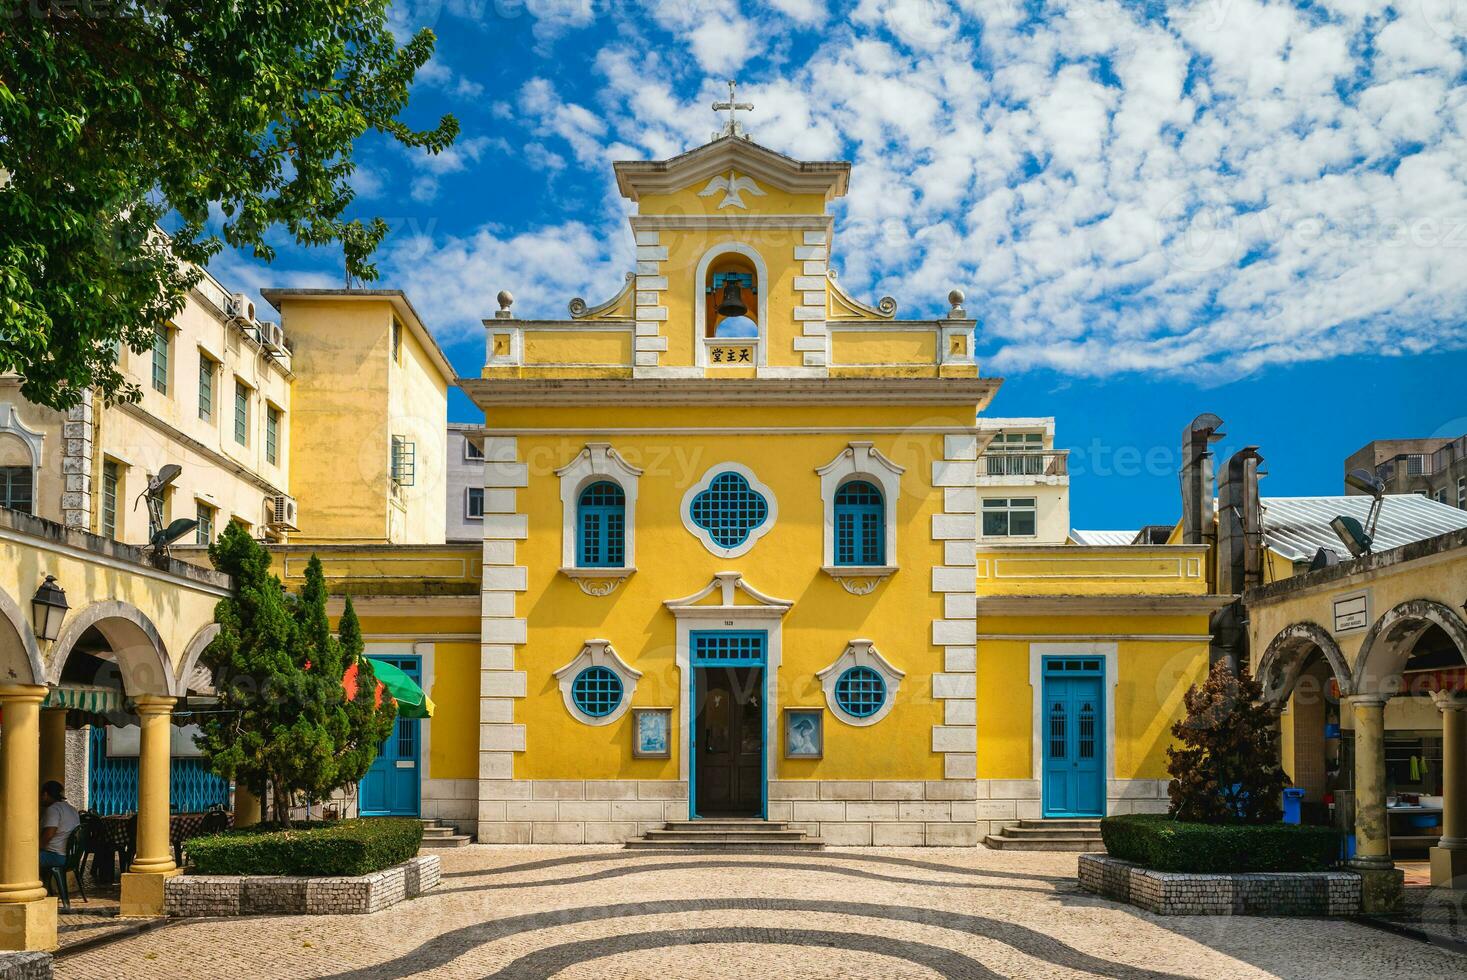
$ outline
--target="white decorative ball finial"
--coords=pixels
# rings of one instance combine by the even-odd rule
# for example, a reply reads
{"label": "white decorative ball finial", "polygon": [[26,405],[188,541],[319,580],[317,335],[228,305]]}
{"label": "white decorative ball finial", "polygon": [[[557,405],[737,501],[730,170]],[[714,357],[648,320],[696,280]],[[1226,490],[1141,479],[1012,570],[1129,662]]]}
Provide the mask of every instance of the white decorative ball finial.
{"label": "white decorative ball finial", "polygon": [[500,290],[497,295],[497,300],[499,305],[499,309],[494,316],[499,319],[505,319],[512,318],[513,314],[510,309],[514,302],[514,298],[508,290]]}

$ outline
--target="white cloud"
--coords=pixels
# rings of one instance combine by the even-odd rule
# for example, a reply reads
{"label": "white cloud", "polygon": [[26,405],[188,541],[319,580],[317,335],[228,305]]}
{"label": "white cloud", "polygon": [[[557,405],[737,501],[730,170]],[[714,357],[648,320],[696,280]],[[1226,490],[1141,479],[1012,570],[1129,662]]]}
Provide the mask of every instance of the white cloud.
{"label": "white cloud", "polygon": [[[704,141],[721,122],[707,108],[726,91],[707,74],[689,82],[689,60],[703,73],[745,71],[746,125],[754,139],[800,159],[852,159],[851,194],[838,204],[833,260],[848,288],[867,296],[894,294],[910,316],[939,313],[948,288],[961,285],[980,324],[986,369],[1013,372],[1044,365],[1080,375],[1127,371],[1245,371],[1269,363],[1467,343],[1467,59],[1437,0],[1391,17],[1385,0],[1334,0],[1305,9],[1283,0],[1199,0],[1171,5],[1163,22],[1120,0],[1064,0],[1035,20],[1027,3],[971,0],[866,0],[834,19],[819,0],[773,0],[773,11],[730,0],[652,0],[637,11],[663,32],[653,35],[619,9],[592,62],[594,104],[567,99],[547,77],[524,83],[513,113],[549,172],[588,179],[606,195],[593,223],[482,233],[441,248],[531,294],[587,289],[593,278],[608,296],[630,263],[609,161],[629,157],[666,158]],[[565,261],[569,271],[513,261],[510,242]],[[798,36],[805,60],[786,65],[789,31],[818,24]],[[491,307],[475,296],[476,316]]]}

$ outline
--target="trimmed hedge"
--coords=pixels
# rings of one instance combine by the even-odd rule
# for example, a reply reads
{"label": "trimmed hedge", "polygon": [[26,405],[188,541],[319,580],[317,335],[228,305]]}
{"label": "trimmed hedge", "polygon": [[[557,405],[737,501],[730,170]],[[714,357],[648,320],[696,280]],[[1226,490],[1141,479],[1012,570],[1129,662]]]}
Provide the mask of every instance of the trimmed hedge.
{"label": "trimmed hedge", "polygon": [[1108,817],[1101,821],[1101,834],[1109,855],[1159,871],[1216,874],[1262,872],[1324,871],[1336,865],[1342,845],[1338,833],[1331,828],[1282,824],[1245,825],[1239,824],[1207,824],[1178,821],[1166,814],[1134,814]]}
{"label": "trimmed hedge", "polygon": [[253,827],[194,838],[185,845],[193,873],[221,875],[360,876],[403,863],[417,854],[422,838],[422,822],[409,818],[364,818],[325,824],[298,825],[286,830],[268,826]]}

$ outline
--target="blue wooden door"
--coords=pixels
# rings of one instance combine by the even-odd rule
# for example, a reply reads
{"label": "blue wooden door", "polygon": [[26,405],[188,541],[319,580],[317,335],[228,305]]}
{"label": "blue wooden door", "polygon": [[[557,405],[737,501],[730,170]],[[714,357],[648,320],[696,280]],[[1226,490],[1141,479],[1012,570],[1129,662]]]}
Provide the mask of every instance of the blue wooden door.
{"label": "blue wooden door", "polygon": [[[418,816],[420,811],[419,789],[420,719],[397,718],[394,723],[393,733],[384,741],[374,762],[359,787],[360,813],[365,816]],[[417,682],[421,683],[421,661],[417,656],[384,656],[369,658],[387,662],[401,669]]]}
{"label": "blue wooden door", "polygon": [[1103,704],[1103,660],[1092,657],[1046,659],[1043,685],[1041,737],[1043,756],[1043,809],[1045,817],[1095,817],[1104,815],[1105,755]]}

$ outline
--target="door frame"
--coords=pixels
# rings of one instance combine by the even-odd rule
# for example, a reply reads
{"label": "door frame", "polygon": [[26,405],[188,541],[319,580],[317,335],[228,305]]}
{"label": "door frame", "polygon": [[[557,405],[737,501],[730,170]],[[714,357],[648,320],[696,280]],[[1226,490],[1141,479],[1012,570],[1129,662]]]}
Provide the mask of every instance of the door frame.
{"label": "door frame", "polygon": [[[391,737],[396,737],[396,726],[400,720],[411,720],[417,724],[417,736],[414,740],[414,753],[413,758],[416,777],[413,782],[414,792],[414,805],[411,813],[398,813],[386,811],[369,811],[365,809],[361,785],[371,774],[371,768],[358,785],[357,811],[359,816],[421,816],[423,807],[423,787],[425,763],[427,756],[425,738],[428,726],[423,724],[423,719],[394,719],[394,731]],[[396,661],[413,660],[417,661],[416,680],[426,691],[425,677],[427,669],[427,657],[415,650],[404,653],[379,649],[364,650],[363,656],[372,659],[388,659]]]}
{"label": "door frame", "polygon": [[[770,713],[769,708],[769,665],[770,635],[768,629],[739,629],[726,628],[690,630],[688,634],[689,668],[688,716],[684,739],[688,763],[689,819],[703,819],[697,811],[696,773],[697,767],[697,683],[699,671],[724,668],[753,668],[760,670],[760,726],[764,736],[761,740],[760,765],[760,802],[757,818],[767,819],[768,806]],[[761,639],[763,653],[758,661],[725,662],[716,664],[701,663],[691,653],[697,637],[718,634],[758,635]]]}
{"label": "door frame", "polygon": [[1114,777],[1115,709],[1115,690],[1118,678],[1118,644],[1114,642],[1034,642],[1030,645],[1030,684],[1032,692],[1032,742],[1031,746],[1032,776],[1038,787],[1042,816],[1047,816],[1044,788],[1044,681],[1046,661],[1079,657],[1100,658],[1102,662],[1100,682],[1103,717],[1102,721],[1101,816],[1108,814],[1111,781]]}

